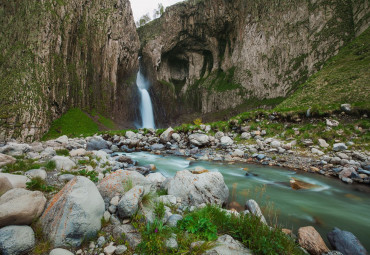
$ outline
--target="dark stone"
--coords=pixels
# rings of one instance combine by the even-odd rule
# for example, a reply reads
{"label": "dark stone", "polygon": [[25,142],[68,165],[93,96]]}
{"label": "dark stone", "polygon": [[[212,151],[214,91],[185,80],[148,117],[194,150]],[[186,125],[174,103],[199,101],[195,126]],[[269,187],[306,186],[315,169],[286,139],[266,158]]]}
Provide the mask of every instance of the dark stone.
{"label": "dark stone", "polygon": [[152,151],[157,150],[164,150],[165,146],[162,144],[152,144],[154,145],[150,145],[152,146],[150,147]]}
{"label": "dark stone", "polygon": [[109,146],[107,142],[103,139],[99,137],[94,137],[88,141],[87,146],[87,150],[89,151],[94,150],[98,150],[109,149]]}
{"label": "dark stone", "polygon": [[118,162],[123,163],[133,164],[134,162],[130,157],[126,156],[120,156],[117,160]]}
{"label": "dark stone", "polygon": [[366,250],[357,238],[352,233],[347,231],[343,231],[337,228],[334,228],[333,231],[329,232],[327,235],[329,241],[331,245],[334,249],[339,251],[343,253],[343,255],[367,255],[367,251]]}
{"label": "dark stone", "polygon": [[266,156],[263,154],[258,154],[257,157],[258,160],[263,160]]}

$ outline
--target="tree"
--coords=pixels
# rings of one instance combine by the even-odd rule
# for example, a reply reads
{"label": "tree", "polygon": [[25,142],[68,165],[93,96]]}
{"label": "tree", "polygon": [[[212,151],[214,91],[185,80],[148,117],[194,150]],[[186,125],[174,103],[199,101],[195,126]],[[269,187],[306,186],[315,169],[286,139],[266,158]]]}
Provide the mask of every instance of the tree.
{"label": "tree", "polygon": [[161,16],[162,16],[163,12],[164,14],[165,9],[162,3],[160,3],[159,2],[158,7],[155,11],[154,9],[153,18],[154,19],[155,19]]}
{"label": "tree", "polygon": [[149,13],[148,13],[144,15],[139,19],[140,20],[136,22],[137,27],[140,27],[146,24],[150,21],[151,21],[151,19]]}

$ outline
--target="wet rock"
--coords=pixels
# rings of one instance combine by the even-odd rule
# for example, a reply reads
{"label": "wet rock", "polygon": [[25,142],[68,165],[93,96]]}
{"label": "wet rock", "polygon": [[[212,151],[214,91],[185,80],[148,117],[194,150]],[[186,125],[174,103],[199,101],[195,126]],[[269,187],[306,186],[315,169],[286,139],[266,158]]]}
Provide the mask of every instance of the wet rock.
{"label": "wet rock", "polygon": [[189,139],[190,143],[196,146],[203,146],[209,143],[209,137],[207,135],[203,134],[193,134],[189,136]]}
{"label": "wet rock", "polygon": [[123,225],[117,225],[113,230],[113,237],[116,239],[121,239],[124,235],[124,240],[128,242],[130,247],[134,249],[135,249],[142,240],[141,235],[131,224],[125,224]]}
{"label": "wet rock", "polygon": [[247,208],[249,212],[258,217],[259,217],[262,223],[267,224],[267,223],[258,204],[255,200],[249,199],[251,200],[246,201],[246,206],[245,204],[246,210]]}
{"label": "wet rock", "polygon": [[123,163],[133,164],[134,162],[130,157],[126,156],[120,156],[117,160],[118,162]]}
{"label": "wet rock", "polygon": [[0,254],[5,255],[15,255],[30,254],[35,245],[35,236],[33,231],[31,227],[27,226],[8,226],[0,229]]}
{"label": "wet rock", "polygon": [[366,255],[368,254],[365,248],[364,247],[356,237],[350,232],[341,230],[338,228],[334,228],[332,231],[327,234],[328,239],[333,248],[339,251],[345,255],[351,255],[355,254],[360,255]]}
{"label": "wet rock", "polygon": [[350,177],[353,173],[357,174],[356,170],[352,167],[344,167],[342,171],[339,173],[339,177],[340,179],[345,178],[346,178]]}
{"label": "wet rock", "polygon": [[174,131],[170,126],[168,129],[163,132],[160,136],[160,140],[163,144],[164,143],[170,142],[172,135],[174,132]]}
{"label": "wet rock", "polygon": [[222,174],[218,172],[211,172],[205,173],[198,175],[193,174],[187,170],[178,171],[173,179],[170,180],[167,185],[169,195],[173,195],[182,199],[183,203],[189,205],[193,205],[197,206],[203,203],[209,203],[221,205],[225,203],[228,199],[229,191],[224,181]]}
{"label": "wet rock", "polygon": [[319,187],[320,186],[309,183],[305,182],[304,181],[293,178],[290,180],[290,184],[292,188],[292,189],[296,190],[305,189],[310,189]]}
{"label": "wet rock", "polygon": [[109,145],[108,145],[107,141],[106,141],[102,138],[98,136],[97,136],[95,137],[94,137],[89,140],[88,140],[86,149],[89,151],[97,150],[96,151],[103,149],[109,149]]}
{"label": "wet rock", "polygon": [[4,166],[8,164],[12,164],[16,162],[16,159],[14,157],[4,154],[0,153],[0,167]]}
{"label": "wet rock", "polygon": [[68,157],[60,156],[55,156],[50,160],[53,161],[54,161],[56,165],[56,169],[61,170],[69,171],[77,165]]}
{"label": "wet rock", "polygon": [[0,227],[11,225],[29,225],[42,214],[46,203],[46,199],[42,192],[38,191],[30,191],[19,188],[10,190],[0,197]]}
{"label": "wet rock", "polygon": [[298,233],[298,240],[299,244],[311,254],[314,255],[321,255],[322,253],[329,252],[329,250],[319,233],[311,226],[306,226],[308,227],[303,227],[299,228]]}
{"label": "wet rock", "polygon": [[81,176],[77,176],[65,185],[63,189],[59,192],[49,201],[48,205],[40,219],[44,234],[48,236],[53,245],[58,246],[63,246],[70,245],[73,247],[77,247],[81,245],[82,241],[95,236],[101,227],[101,220],[105,211],[105,206],[104,201],[94,183],[87,178]]}
{"label": "wet rock", "polygon": [[335,143],[333,146],[333,151],[340,151],[347,150],[348,147],[343,143]]}
{"label": "wet rock", "polygon": [[231,236],[227,235],[223,235],[218,238],[216,242],[217,245],[213,248],[209,250],[208,250],[203,254],[218,255],[231,255],[229,254],[238,255],[252,255],[253,253],[248,249],[240,242],[232,238]]}
{"label": "wet rock", "polygon": [[126,218],[131,217],[136,212],[138,208],[138,204],[140,203],[142,198],[144,194],[144,187],[139,185],[134,187],[126,193],[124,194],[119,203],[117,207],[119,217],[123,219]]}
{"label": "wet rock", "polygon": [[59,248],[55,248],[57,249],[53,249],[50,253],[49,255],[74,255],[73,253],[67,250]]}

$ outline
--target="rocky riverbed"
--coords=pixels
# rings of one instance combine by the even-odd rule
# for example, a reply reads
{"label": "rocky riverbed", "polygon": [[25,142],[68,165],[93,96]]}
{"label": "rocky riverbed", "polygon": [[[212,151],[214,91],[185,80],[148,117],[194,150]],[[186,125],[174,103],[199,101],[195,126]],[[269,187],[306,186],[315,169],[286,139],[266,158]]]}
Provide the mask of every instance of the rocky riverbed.
{"label": "rocky riverbed", "polygon": [[[37,254],[133,254],[136,248],[142,241],[141,233],[135,228],[135,220],[138,210],[143,217],[143,221],[150,224],[157,220],[156,209],[144,203],[150,194],[158,194],[151,198],[155,204],[162,203],[163,211],[160,218],[162,224],[173,227],[190,211],[195,211],[209,204],[225,206],[229,197],[229,191],[221,174],[216,172],[200,171],[191,172],[187,170],[180,171],[172,178],[167,178],[160,173],[155,173],[155,165],[137,166],[135,161],[121,153],[145,150],[158,154],[168,154],[186,157],[190,160],[207,160],[231,162],[252,162],[270,165],[274,165],[336,177],[349,184],[357,182],[368,186],[370,173],[369,152],[348,150],[349,144],[338,142],[323,152],[309,140],[304,141],[308,148],[297,147],[295,141],[285,141],[274,138],[264,138],[266,130],[249,131],[248,125],[227,133],[220,132],[212,133],[210,126],[202,125],[197,129],[184,133],[175,133],[171,127],[159,134],[154,130],[127,131],[124,135],[107,135],[72,139],[65,136],[50,141],[27,144],[8,142],[0,146],[0,228],[0,251],[4,254],[26,254],[32,251]],[[311,254],[366,254],[366,250],[352,233],[335,229],[327,235],[332,248],[341,252],[331,252],[315,229],[309,226],[298,229],[297,236],[289,230],[283,230],[296,241],[303,249]],[[253,252],[229,235],[220,235],[217,240],[217,246],[209,249],[205,254],[252,254]],[[231,210],[227,212],[238,217],[248,214],[253,214],[260,218],[262,224],[267,224],[258,205],[254,200],[247,200],[245,204],[246,211],[238,212]],[[180,237],[169,236],[165,246],[170,250],[176,251]],[[323,149],[330,146],[324,141],[319,141]],[[235,139],[238,135],[248,143],[241,143]],[[39,248],[46,243],[49,245],[43,249]],[[61,247],[70,250],[53,249]],[[192,243],[189,250],[196,246]]]}

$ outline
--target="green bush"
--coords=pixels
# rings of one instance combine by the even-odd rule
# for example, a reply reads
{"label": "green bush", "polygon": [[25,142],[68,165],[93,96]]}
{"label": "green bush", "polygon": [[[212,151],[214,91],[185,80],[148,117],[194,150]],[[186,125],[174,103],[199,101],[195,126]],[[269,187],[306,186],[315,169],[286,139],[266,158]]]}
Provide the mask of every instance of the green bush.
{"label": "green bush", "polygon": [[52,186],[50,186],[46,184],[45,180],[44,180],[39,177],[34,177],[36,178],[32,178],[31,181],[30,181],[26,183],[27,189],[35,191],[50,192],[54,191],[56,189]]}
{"label": "green bush", "polygon": [[65,149],[58,149],[57,151],[56,149],[56,154],[60,156],[69,156],[70,154],[69,155],[69,150]]}

